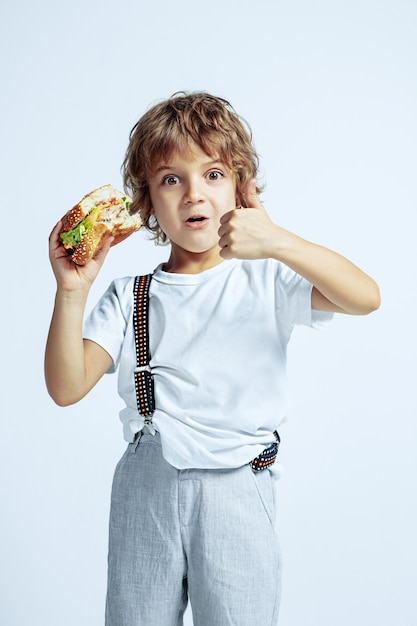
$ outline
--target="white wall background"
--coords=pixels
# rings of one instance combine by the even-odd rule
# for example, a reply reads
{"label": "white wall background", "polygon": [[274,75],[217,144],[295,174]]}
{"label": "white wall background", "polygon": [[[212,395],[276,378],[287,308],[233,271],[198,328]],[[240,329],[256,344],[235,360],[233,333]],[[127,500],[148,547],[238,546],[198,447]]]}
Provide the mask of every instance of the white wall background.
{"label": "white wall background", "polygon": [[[281,538],[286,562],[280,626],[413,626],[417,625],[416,586],[416,329],[416,265],[415,216],[417,209],[417,5],[415,0],[228,0],[200,3],[195,1],[73,0],[1,0],[2,109],[1,120],[3,243],[1,250],[2,380],[0,434],[1,494],[0,541],[0,623],[5,626],[99,626],[103,624],[109,495],[114,466],[123,449],[115,377],[106,377],[83,403],[66,409],[56,408],[46,393],[43,378],[43,352],[54,294],[54,282],[47,258],[47,235],[60,216],[91,188],[110,182],[120,186],[120,168],[130,128],[151,103],[176,91],[204,89],[227,98],[251,124],[267,187],[262,199],[274,220],[303,236],[338,250],[369,272],[380,284],[384,304],[378,312],[366,318],[340,317],[323,333],[299,329],[293,337],[289,363],[293,398],[291,419],[283,431],[282,461],[287,471],[279,484]],[[92,292],[92,303],[114,276],[147,272],[167,255],[139,233],[112,251]]]}

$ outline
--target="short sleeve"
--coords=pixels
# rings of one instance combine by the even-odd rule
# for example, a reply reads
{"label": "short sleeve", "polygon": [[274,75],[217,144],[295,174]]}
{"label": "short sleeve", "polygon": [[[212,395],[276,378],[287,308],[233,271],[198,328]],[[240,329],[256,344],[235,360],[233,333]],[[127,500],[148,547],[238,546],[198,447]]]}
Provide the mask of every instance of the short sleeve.
{"label": "short sleeve", "polygon": [[124,303],[130,282],[126,279],[118,279],[113,281],[86,318],[83,325],[83,337],[96,343],[109,353],[113,361],[113,365],[109,368],[108,373],[116,371],[118,365],[123,344],[126,332],[128,312],[124,310]]}
{"label": "short sleeve", "polygon": [[333,313],[313,310],[311,306],[311,296],[313,285],[301,276],[281,263],[276,281],[276,301],[277,311],[281,318],[284,318],[289,328],[291,328],[296,325],[303,325],[318,329],[324,327],[333,317]]}

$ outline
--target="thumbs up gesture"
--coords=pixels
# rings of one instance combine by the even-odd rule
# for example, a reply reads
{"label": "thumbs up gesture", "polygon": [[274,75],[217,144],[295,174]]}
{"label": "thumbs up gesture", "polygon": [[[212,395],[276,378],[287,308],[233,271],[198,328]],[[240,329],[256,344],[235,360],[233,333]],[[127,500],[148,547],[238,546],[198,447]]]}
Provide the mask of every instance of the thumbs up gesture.
{"label": "thumbs up gesture", "polygon": [[220,254],[223,259],[237,258],[242,259],[257,259],[270,257],[273,246],[276,239],[278,227],[272,222],[259,200],[256,190],[256,180],[252,179],[247,185],[244,195],[246,203],[246,208],[237,208],[223,215],[220,221],[219,236]]}

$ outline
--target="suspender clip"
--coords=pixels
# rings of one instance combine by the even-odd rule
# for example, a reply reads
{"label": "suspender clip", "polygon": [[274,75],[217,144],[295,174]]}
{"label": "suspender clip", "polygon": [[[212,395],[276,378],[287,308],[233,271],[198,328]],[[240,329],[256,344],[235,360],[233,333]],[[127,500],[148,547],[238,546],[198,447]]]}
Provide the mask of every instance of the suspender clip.
{"label": "suspender clip", "polygon": [[139,366],[133,369],[134,373],[138,373],[147,372],[151,373],[151,369],[149,365],[144,365],[146,366]]}
{"label": "suspender clip", "polygon": [[152,421],[152,417],[146,417],[144,421],[144,425],[146,428],[149,434],[153,436],[156,434],[156,431],[153,425]]}

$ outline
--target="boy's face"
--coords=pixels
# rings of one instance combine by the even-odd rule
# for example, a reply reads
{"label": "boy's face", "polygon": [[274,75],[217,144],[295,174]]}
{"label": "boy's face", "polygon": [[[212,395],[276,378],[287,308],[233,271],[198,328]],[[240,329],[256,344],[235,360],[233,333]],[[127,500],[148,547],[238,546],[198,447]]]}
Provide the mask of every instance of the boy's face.
{"label": "boy's face", "polygon": [[208,155],[196,145],[192,145],[189,151],[182,153],[175,153],[165,162],[159,164],[149,179],[149,188],[153,213],[162,229],[170,240],[172,245],[171,257],[177,253],[183,255],[187,253],[192,255],[205,253],[210,264],[214,265],[221,262],[218,232],[222,215],[234,209],[237,203],[235,175],[215,156]]}

